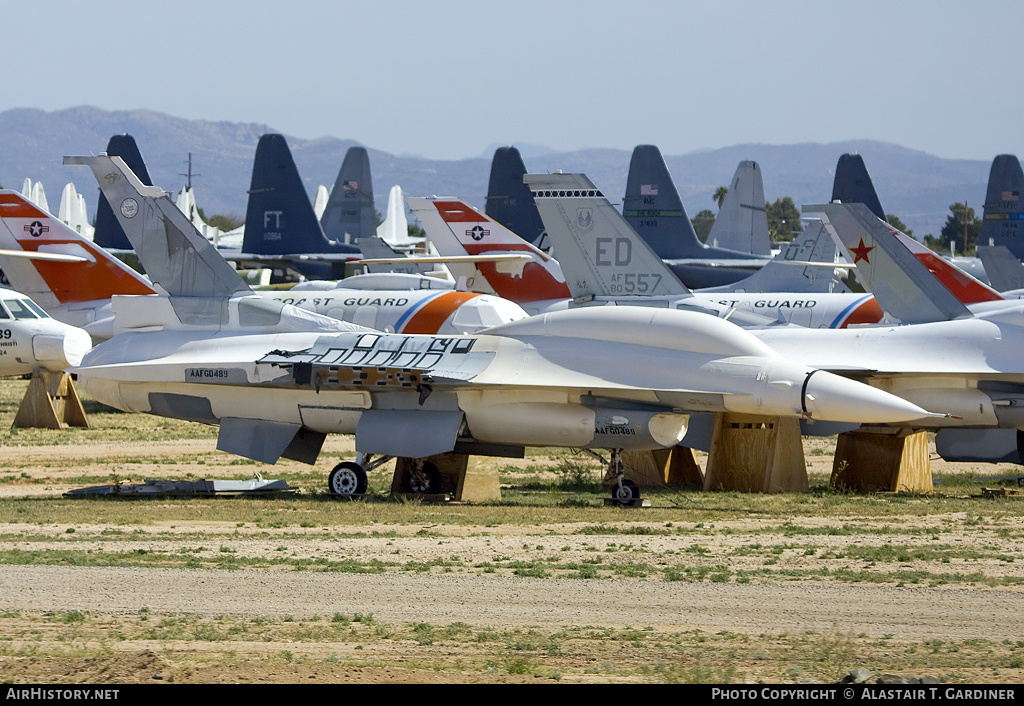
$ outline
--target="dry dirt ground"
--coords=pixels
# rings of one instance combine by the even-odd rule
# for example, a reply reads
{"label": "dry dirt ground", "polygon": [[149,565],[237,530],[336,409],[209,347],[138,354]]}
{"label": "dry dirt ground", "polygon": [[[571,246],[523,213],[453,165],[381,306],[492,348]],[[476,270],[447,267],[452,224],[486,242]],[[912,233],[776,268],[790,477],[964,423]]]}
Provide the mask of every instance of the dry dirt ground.
{"label": "dry dirt ground", "polygon": [[[1011,500],[965,512],[894,512],[884,517],[745,517],[705,523],[673,521],[672,510],[594,510],[594,521],[543,521],[481,525],[465,517],[447,524],[442,513],[463,514],[458,505],[435,511],[426,520],[347,522],[328,528],[291,523],[279,527],[220,521],[155,521],[139,529],[105,522],[0,524],[0,552],[112,551],[111,533],[117,533],[116,551],[128,556],[190,551],[204,567],[226,553],[244,562],[292,558],[279,567],[238,569],[36,565],[7,560],[0,568],[0,679],[10,682],[356,682],[703,681],[837,678],[871,658],[876,672],[889,665],[966,682],[1018,682],[1024,677],[1023,554],[1024,503]],[[210,478],[226,464],[212,439],[185,441],[5,448],[8,482],[0,482],[3,501],[60,496],[84,474],[177,477],[188,471]],[[841,573],[881,571],[877,560],[854,551],[896,545],[914,555],[885,565],[893,580],[837,580]],[[298,557],[331,564],[376,561],[390,568],[378,573],[294,571]],[[539,562],[575,568],[531,577],[514,568]],[[670,572],[690,571],[704,569],[701,580],[666,580]],[[942,646],[972,656],[947,668]],[[812,471],[827,468],[828,456],[807,451]],[[332,438],[327,453],[347,453],[352,441]],[[779,655],[809,649],[798,669]],[[857,522],[862,533],[813,531]],[[599,577],[583,575],[587,562],[609,570]],[[1014,473],[1016,466],[978,467],[988,473]],[[932,577],[914,582],[898,578],[913,571]],[[952,470],[936,461],[935,473]],[[408,562],[432,568],[408,570]],[[586,531],[596,525],[615,531]]]}

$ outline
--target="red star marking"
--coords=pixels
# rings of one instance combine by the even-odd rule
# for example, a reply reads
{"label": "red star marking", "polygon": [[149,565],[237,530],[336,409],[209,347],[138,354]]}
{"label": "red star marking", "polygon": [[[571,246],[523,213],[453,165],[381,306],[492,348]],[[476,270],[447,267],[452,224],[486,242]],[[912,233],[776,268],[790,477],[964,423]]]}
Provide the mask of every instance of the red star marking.
{"label": "red star marking", "polygon": [[854,254],[855,258],[854,263],[855,264],[862,260],[871,265],[868,255],[874,248],[874,246],[870,247],[866,247],[861,237],[858,247],[852,248],[849,251]]}

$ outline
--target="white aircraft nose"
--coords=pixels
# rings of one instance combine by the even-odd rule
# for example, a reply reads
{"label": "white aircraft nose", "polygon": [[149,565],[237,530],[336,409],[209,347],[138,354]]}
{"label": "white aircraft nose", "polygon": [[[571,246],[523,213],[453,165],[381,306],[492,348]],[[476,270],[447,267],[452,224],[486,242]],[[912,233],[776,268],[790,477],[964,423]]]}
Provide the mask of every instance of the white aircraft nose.
{"label": "white aircraft nose", "polygon": [[56,372],[72,366],[78,366],[92,346],[92,340],[88,333],[81,329],[69,326],[61,333],[36,334],[32,339],[32,347],[33,355],[37,362],[49,370]]}
{"label": "white aircraft nose", "polygon": [[811,418],[826,421],[872,423],[895,423],[942,415],[933,414],[918,406],[899,397],[873,387],[823,371],[818,370],[812,372],[805,381],[802,396],[803,409]]}

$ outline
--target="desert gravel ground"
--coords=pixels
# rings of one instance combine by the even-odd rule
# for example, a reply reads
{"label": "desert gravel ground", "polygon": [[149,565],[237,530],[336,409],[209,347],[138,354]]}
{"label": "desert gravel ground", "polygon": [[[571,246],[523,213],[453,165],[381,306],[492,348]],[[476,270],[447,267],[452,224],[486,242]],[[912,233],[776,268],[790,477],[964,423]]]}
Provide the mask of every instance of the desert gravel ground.
{"label": "desert gravel ground", "polygon": [[[499,524],[491,528],[470,524],[340,525],[336,527],[258,527],[231,522],[157,522],[141,533],[102,524],[4,524],[0,550],[104,552],[112,547],[104,530],[118,530],[117,552],[168,552],[187,546],[199,560],[226,551],[240,558],[272,557],[286,545],[288,554],[329,560],[430,561],[447,556],[462,557],[451,573],[391,570],[377,574],[246,568],[238,570],[0,564],[0,612],[12,616],[80,611],[94,616],[191,615],[299,620],[312,616],[367,615],[384,624],[466,625],[527,633],[534,628],[554,631],[566,626],[704,633],[858,635],[908,646],[928,641],[987,641],[1011,644],[1023,640],[1024,558],[1018,545],[1024,529],[1024,501],[1016,502],[1000,521],[1001,534],[975,531],[962,513],[882,518],[843,518],[866,528],[863,536],[815,534],[811,540],[776,534],[757,516],[715,522],[713,533],[592,537],[565,523]],[[309,678],[359,682],[519,681],[468,670],[460,675],[417,667],[401,673],[396,667],[419,647],[408,645],[385,657],[386,668],[364,660],[358,670],[297,664],[268,671],[265,655],[297,648],[290,644],[191,643],[173,646],[177,653],[223,655],[226,650],[259,650],[265,661],[247,671],[237,664],[191,673],[165,657],[168,643],[126,642],[101,675],[94,663],[73,657],[12,657],[0,644],[0,676],[24,682],[53,674],[58,681],[139,681],[173,673],[178,680],[286,682]],[[212,439],[179,441],[7,447],[5,451],[11,482],[0,482],[0,498],[48,498],[82,484],[74,479],[102,473],[181,477],[188,471],[215,478],[224,465]],[[922,533],[900,535],[903,546],[926,548],[940,531],[943,543],[977,552],[978,559],[954,557],[950,571],[977,571],[1011,580],[1002,585],[855,583],[808,576],[810,567],[849,568],[857,562],[842,555],[850,546],[881,546],[894,540],[875,529],[894,522],[921,528]],[[575,564],[615,546],[614,561],[643,561],[645,556],[690,563],[728,561],[733,571],[762,569],[773,546],[785,547],[784,567],[804,572],[800,580],[677,581],[619,576],[597,580],[525,577],[473,568],[476,562],[531,561],[556,552]],[[32,619],[11,618],[11,632],[33,635]],[[350,452],[351,439],[331,438],[326,454]],[[647,521],[643,510],[621,515],[623,523],[637,528]],[[810,528],[829,519],[793,516],[792,523]],[[1017,471],[1012,465],[978,468],[996,474]],[[978,681],[993,678],[980,671],[959,678]],[[828,464],[827,456],[807,455],[809,464]],[[324,653],[344,649],[336,644],[324,644]],[[816,547],[806,557],[800,541]],[[752,544],[760,548],[746,554],[737,550]],[[714,556],[688,551],[704,547]]]}
{"label": "desert gravel ground", "polygon": [[1024,634],[1021,591],[850,585],[691,583],[632,580],[592,581],[511,577],[385,574],[323,574],[287,572],[31,566],[5,566],[0,573],[0,609],[134,613],[144,606],[152,611],[284,616],[304,616],[333,613],[371,613],[381,621],[421,621],[444,624],[459,621],[474,625],[499,627],[545,625],[651,626],[661,629],[747,632],[753,634],[794,630],[864,632],[873,635],[892,634],[901,639],[1020,639]]}

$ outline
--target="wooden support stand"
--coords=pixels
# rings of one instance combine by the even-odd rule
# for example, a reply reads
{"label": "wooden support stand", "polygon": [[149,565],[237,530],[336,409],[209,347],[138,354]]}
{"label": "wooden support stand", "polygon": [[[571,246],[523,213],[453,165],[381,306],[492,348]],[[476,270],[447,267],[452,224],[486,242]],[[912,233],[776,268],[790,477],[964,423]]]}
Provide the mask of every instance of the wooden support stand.
{"label": "wooden support stand", "polygon": [[704,481],[704,490],[723,490],[747,492],[805,492],[809,490],[799,423],[796,418],[770,417],[724,413],[717,413],[715,422]]}
{"label": "wooden support stand", "polygon": [[63,372],[52,372],[37,368],[33,375],[12,426],[19,428],[37,428],[60,429],[70,426],[89,428],[89,423],[80,399],[70,376]]}
{"label": "wooden support stand", "polygon": [[933,489],[928,450],[927,432],[905,434],[893,433],[876,433],[855,431],[839,434],[831,479],[833,487],[857,491],[877,491],[930,493]]}
{"label": "wooden support stand", "polygon": [[[621,456],[625,477],[633,481],[640,487],[651,487],[703,485],[704,478],[693,450],[683,446],[677,446],[670,449],[662,449],[651,451],[624,451]],[[616,480],[612,474],[611,480]]]}
{"label": "wooden support stand", "polygon": [[[423,462],[432,464],[441,472],[442,486],[440,493],[449,495],[460,501],[476,502],[500,499],[500,487],[497,470],[488,467],[494,464],[486,464],[478,459],[471,463],[467,454],[445,453],[422,459]],[[416,459],[398,458],[392,484],[392,493],[401,493],[404,486],[403,479],[409,474]]]}

